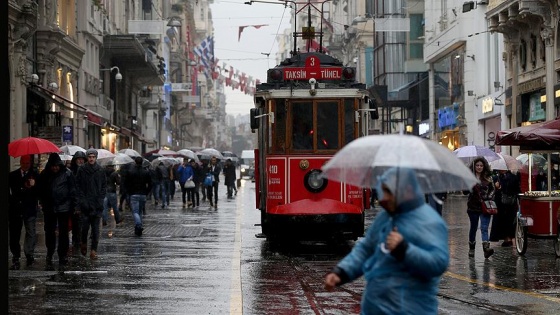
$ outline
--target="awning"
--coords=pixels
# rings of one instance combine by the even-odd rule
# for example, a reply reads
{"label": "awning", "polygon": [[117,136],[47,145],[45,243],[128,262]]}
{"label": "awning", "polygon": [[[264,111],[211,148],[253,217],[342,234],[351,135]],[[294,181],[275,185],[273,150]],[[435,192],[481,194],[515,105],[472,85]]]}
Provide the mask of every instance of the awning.
{"label": "awning", "polygon": [[103,127],[103,117],[100,115],[92,111],[88,110],[87,109],[86,117],[89,122],[99,126]]}
{"label": "awning", "polygon": [[123,135],[130,137],[132,136],[132,131],[130,129],[123,127],[121,127],[120,132]]}
{"label": "awning", "polygon": [[496,145],[515,145],[520,146],[522,150],[526,149],[527,150],[556,150],[560,148],[560,118],[542,122],[506,130],[499,131],[496,136]]}
{"label": "awning", "polygon": [[27,89],[37,95],[43,98],[48,102],[54,102],[66,109],[77,113],[81,115],[86,115],[88,120],[89,121],[97,125],[102,126],[103,124],[103,116],[77,103],[70,100],[47,89],[39,85],[33,85]]}

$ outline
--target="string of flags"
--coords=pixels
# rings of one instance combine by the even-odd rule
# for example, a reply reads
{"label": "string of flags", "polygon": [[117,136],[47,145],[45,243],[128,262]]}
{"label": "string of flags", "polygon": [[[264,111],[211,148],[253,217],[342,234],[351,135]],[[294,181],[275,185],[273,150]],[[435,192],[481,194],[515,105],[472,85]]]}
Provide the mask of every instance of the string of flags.
{"label": "string of flags", "polygon": [[[214,56],[214,40],[212,36],[208,36],[197,46],[193,50],[194,55],[198,58],[199,71],[204,73],[207,79],[211,78],[218,81],[220,83],[232,88],[232,90],[238,89],[248,95],[254,95],[256,89],[256,85],[260,84],[259,80],[247,75],[246,73],[235,69],[224,62],[219,66],[219,59]],[[224,75],[222,72],[226,73],[228,75]]]}

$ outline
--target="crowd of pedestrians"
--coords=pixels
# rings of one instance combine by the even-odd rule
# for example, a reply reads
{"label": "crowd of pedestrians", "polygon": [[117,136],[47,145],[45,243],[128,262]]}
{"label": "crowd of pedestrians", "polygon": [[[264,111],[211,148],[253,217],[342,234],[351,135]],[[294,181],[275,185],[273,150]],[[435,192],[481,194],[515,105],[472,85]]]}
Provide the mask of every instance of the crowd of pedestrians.
{"label": "crowd of pedestrians", "polygon": [[[67,265],[69,256],[76,255],[88,256],[93,260],[97,259],[101,229],[109,224],[114,215],[115,226],[119,226],[126,218],[126,213],[131,213],[135,235],[141,236],[144,230],[143,217],[146,213],[146,202],[152,199],[156,207],[166,208],[175,196],[176,187],[178,183],[184,208],[197,209],[204,201],[217,210],[220,176],[224,174],[228,200],[232,198],[233,190],[237,194],[235,183],[235,166],[230,161],[226,162],[223,170],[215,157],[199,162],[185,158],[181,164],[167,165],[161,161],[154,167],[142,157],[136,157],[132,163],[116,166],[111,162],[99,164],[97,150],[89,149],[85,152],[77,151],[69,162],[65,164],[58,153],[50,154],[44,168],[40,173],[33,167],[33,155],[22,156],[19,161],[19,168],[9,173],[10,198],[9,203],[9,230],[10,242],[9,246],[12,257],[11,269],[18,270],[21,266],[22,250],[20,242],[22,230],[25,229],[23,248],[27,266],[34,265],[37,242],[36,220],[41,211],[44,218],[45,246],[47,250],[46,263],[51,267],[56,253],[60,267]],[[204,181],[208,177],[212,177],[210,183]]]}

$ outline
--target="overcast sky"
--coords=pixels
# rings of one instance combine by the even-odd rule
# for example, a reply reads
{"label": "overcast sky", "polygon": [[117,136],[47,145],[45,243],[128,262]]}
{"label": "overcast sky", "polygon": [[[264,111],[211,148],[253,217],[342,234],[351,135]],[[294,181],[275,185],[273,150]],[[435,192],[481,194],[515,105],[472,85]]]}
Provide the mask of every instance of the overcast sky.
{"label": "overcast sky", "polygon": [[[221,67],[223,62],[237,70],[262,82],[266,81],[266,70],[276,65],[274,57],[277,51],[276,34],[283,33],[284,29],[290,28],[290,9],[286,8],[281,4],[268,4],[255,2],[251,5],[243,4],[249,0],[215,0],[211,7],[214,26],[214,51]],[[253,106],[253,96],[245,94],[238,89],[234,90],[230,87],[226,87],[226,113],[234,115],[241,114],[246,115]],[[269,24],[260,28],[248,27],[244,28],[239,41],[238,40],[239,26],[256,25],[262,25]],[[268,58],[265,54],[270,54]]]}

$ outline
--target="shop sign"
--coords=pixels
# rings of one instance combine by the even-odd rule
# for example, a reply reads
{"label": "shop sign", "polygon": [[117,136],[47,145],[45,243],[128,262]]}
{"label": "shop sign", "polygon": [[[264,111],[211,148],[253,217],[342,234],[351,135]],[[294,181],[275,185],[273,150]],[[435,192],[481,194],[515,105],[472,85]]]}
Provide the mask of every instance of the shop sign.
{"label": "shop sign", "polygon": [[486,113],[491,112],[493,111],[494,101],[494,99],[490,97],[486,97],[488,98],[483,99],[482,104],[482,113]]}
{"label": "shop sign", "polygon": [[430,131],[430,128],[429,123],[425,122],[421,122],[418,127],[418,132],[420,136],[422,136],[426,134]]}
{"label": "shop sign", "polygon": [[453,127],[457,125],[457,119],[459,108],[459,104],[457,103],[453,103],[452,105],[439,109],[438,110],[438,125],[440,129],[442,129],[448,127]]}

